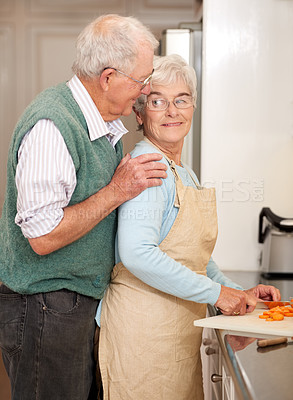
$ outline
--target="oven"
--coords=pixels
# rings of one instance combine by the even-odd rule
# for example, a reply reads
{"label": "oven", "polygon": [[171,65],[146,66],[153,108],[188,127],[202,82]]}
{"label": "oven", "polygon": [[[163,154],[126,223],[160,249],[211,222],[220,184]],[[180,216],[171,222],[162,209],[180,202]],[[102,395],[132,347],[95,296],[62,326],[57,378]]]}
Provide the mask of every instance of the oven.
{"label": "oven", "polygon": [[293,296],[293,218],[285,218],[277,215],[271,211],[271,209],[266,207],[262,209],[259,218],[259,230],[258,241],[262,244],[262,248],[260,260],[260,283],[272,285],[276,286],[281,292],[282,299],[288,299]]}

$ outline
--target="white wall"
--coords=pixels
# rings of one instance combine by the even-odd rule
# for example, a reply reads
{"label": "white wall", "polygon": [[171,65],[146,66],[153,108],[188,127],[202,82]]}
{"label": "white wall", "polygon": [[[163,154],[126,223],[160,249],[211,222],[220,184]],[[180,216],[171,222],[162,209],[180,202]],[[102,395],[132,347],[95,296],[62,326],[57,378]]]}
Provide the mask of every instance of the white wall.
{"label": "white wall", "polygon": [[203,19],[203,33],[204,37],[203,50],[202,157],[202,182],[213,182],[217,188],[218,205],[219,235],[214,254],[214,258],[222,269],[251,270],[258,269],[259,246],[257,241],[258,217],[260,210],[265,206],[270,207],[275,213],[285,217],[293,217],[293,21],[293,1],[271,0],[204,0]]}

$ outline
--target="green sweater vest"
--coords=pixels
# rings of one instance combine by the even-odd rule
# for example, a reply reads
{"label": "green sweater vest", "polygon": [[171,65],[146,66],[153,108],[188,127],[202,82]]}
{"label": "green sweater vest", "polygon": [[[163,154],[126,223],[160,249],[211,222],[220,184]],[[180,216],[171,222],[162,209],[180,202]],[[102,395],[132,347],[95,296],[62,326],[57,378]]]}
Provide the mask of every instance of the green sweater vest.
{"label": "green sweater vest", "polygon": [[[110,274],[114,264],[114,244],[117,225],[117,210],[113,211],[85,236],[71,244],[48,255],[42,256],[37,255],[31,248],[28,241],[22,234],[21,230],[14,221],[16,215],[17,191],[15,183],[15,172],[17,164],[18,150],[24,135],[41,119],[49,119],[53,121],[63,136],[74,163],[77,179],[77,184],[69,205],[73,205],[81,202],[98,191],[110,182],[116,168],[122,157],[122,144],[120,140],[117,144],[115,152],[105,136],[92,142],[89,138],[88,130],[85,119],[69,88],[63,83],[57,86],[47,89],[38,96],[25,111],[14,131],[8,155],[6,195],[0,222],[0,281],[16,292],[29,294],[59,290],[63,288],[96,298],[101,298],[110,279]],[[82,219],[87,215],[81,215]]]}

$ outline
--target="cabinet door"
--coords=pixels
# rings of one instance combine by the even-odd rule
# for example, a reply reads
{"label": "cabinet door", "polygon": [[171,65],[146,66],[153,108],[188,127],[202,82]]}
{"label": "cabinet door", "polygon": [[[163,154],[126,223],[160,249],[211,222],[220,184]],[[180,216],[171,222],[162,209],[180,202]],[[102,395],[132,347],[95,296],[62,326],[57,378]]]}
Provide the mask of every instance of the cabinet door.
{"label": "cabinet door", "polygon": [[235,400],[235,394],[234,385],[232,379],[232,378],[229,373],[225,363],[225,361],[222,357],[222,369],[221,367],[222,373],[222,400]]}
{"label": "cabinet door", "polygon": [[221,382],[221,354],[219,344],[214,330],[208,328],[203,330],[203,341],[201,351],[203,368],[203,372],[204,392],[206,400],[221,400],[222,383]]}

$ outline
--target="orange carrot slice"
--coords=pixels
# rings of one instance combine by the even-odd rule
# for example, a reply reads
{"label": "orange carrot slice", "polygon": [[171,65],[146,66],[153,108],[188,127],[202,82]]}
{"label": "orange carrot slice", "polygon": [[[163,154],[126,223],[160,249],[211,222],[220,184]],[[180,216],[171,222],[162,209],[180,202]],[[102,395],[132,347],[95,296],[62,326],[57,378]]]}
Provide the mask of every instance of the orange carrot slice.
{"label": "orange carrot slice", "polygon": [[284,319],[284,315],[283,315],[279,313],[274,313],[272,316],[273,320],[278,321],[280,321]]}

